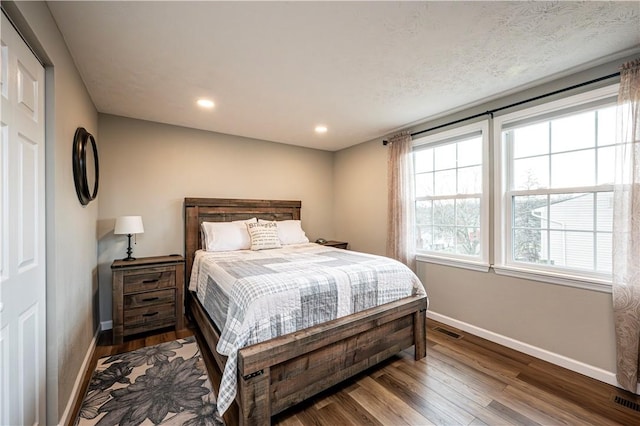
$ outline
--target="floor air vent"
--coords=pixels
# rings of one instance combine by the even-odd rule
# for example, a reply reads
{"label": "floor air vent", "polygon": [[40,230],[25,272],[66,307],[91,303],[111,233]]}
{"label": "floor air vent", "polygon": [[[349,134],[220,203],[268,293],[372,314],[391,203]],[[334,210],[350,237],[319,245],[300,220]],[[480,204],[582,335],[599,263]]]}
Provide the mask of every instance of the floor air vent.
{"label": "floor air vent", "polygon": [[434,327],[434,331],[437,331],[455,339],[459,339],[463,337],[462,336],[452,331],[439,327]]}
{"label": "floor air vent", "polygon": [[629,408],[635,411],[640,412],[640,404],[637,403],[623,398],[619,396],[615,396],[614,401],[614,402],[623,406],[627,408]]}

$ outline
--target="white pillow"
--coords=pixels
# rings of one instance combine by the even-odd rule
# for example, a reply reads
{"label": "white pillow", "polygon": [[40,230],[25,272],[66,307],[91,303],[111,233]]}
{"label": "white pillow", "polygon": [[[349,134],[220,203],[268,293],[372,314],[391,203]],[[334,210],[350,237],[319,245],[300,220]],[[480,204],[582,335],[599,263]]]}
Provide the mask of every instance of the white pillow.
{"label": "white pillow", "polygon": [[257,223],[256,217],[251,219],[228,222],[203,222],[201,226],[202,227],[204,239],[203,244],[206,251],[222,251],[245,250],[251,247],[250,237],[247,231],[246,223]]}
{"label": "white pillow", "polygon": [[258,250],[280,248],[281,244],[278,235],[278,229],[275,222],[264,221],[261,223],[247,223],[246,228],[250,236],[251,242],[250,250]]}
{"label": "white pillow", "polygon": [[[301,220],[283,220],[281,221],[276,221],[279,239],[282,245],[297,244],[309,243],[309,240],[301,226]],[[266,223],[267,221],[260,219],[259,223]]]}

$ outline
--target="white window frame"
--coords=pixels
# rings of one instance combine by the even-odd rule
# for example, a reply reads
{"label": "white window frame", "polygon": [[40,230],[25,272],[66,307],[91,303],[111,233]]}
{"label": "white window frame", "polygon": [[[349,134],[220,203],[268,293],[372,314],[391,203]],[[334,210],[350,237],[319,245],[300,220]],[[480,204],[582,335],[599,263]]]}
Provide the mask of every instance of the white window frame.
{"label": "white window frame", "polygon": [[[489,152],[489,121],[485,120],[437,133],[413,140],[413,150],[430,145],[434,147],[456,138],[463,138],[468,135],[481,133],[482,145],[482,193],[480,199],[480,255],[476,256],[420,250],[416,254],[416,260],[425,262],[433,263],[485,272],[489,272],[489,239],[490,235],[489,224],[489,166],[490,157]],[[415,209],[415,204],[411,207]]]}
{"label": "white window frame", "polygon": [[[499,274],[556,284],[604,292],[611,292],[611,276],[607,274],[566,270],[555,267],[551,269],[542,265],[538,265],[522,262],[517,262],[512,259],[511,206],[508,194],[518,191],[508,191],[507,186],[509,182],[510,164],[510,157],[506,143],[502,137],[503,128],[513,122],[529,119],[533,119],[537,116],[559,112],[564,109],[585,106],[590,103],[615,98],[617,94],[619,85],[615,84],[588,92],[561,99],[494,118],[493,140],[494,144],[494,262],[493,269]],[[544,190],[545,194],[552,191]],[[575,188],[576,192],[581,189]]]}

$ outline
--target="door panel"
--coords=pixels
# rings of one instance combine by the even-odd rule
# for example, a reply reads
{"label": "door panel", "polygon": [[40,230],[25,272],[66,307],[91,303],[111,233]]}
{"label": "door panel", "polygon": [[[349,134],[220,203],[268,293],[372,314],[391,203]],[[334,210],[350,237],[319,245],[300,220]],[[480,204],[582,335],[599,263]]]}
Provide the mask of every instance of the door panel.
{"label": "door panel", "polygon": [[18,383],[18,393],[20,400],[19,406],[21,415],[20,424],[25,425],[29,425],[38,424],[38,416],[39,394],[38,390],[40,386],[39,371],[39,363],[37,358],[39,342],[38,323],[38,304],[36,303],[20,315],[18,322],[18,370],[19,374]]}
{"label": "door panel", "polygon": [[1,98],[0,131],[0,367],[0,425],[32,425],[45,423],[46,334],[45,249],[45,205],[44,158],[45,148],[44,115],[44,69],[6,18],[2,15],[0,55]]}
{"label": "door panel", "polygon": [[23,135],[19,134],[19,139],[18,144],[19,148],[18,165],[20,176],[20,199],[17,206],[18,220],[18,253],[19,257],[18,262],[19,273],[25,272],[27,268],[33,267],[39,265],[36,258],[38,245],[37,236],[38,226],[38,213],[37,209],[38,199],[38,167],[39,163],[38,154],[38,144],[33,141],[26,139]]}

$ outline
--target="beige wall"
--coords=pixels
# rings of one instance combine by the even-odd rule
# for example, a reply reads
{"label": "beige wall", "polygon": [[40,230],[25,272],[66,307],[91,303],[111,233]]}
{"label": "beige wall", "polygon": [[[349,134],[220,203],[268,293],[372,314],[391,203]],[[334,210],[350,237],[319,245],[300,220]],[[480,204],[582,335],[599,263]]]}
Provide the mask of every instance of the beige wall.
{"label": "beige wall", "polygon": [[289,199],[302,201],[302,225],[310,239],[333,237],[332,215],[333,209],[333,154],[328,152],[126,118],[111,115],[99,114],[101,175],[99,248],[100,292],[100,309],[101,321],[111,321],[111,275],[110,266],[114,259],[125,257],[126,237],[112,235],[115,218],[121,215],[142,215],[145,232],[137,237],[133,256],[149,256],[176,253],[184,254],[183,225],[183,198],[188,197],[248,198],[263,199]]}
{"label": "beige wall", "polygon": [[492,332],[584,363],[611,372],[615,372],[615,338],[613,330],[613,315],[611,294],[498,275],[492,272],[485,273],[426,263],[421,263],[419,275],[427,290],[430,300],[429,310]]}
{"label": "beige wall", "polygon": [[[418,274],[425,285],[430,299],[430,311],[484,330],[611,372],[615,371],[615,343],[611,294],[497,275],[493,272],[485,273],[419,262]],[[337,152],[334,161],[335,186],[334,191],[336,238],[350,241],[351,249],[380,254],[385,254],[387,206],[387,149],[378,139]],[[616,72],[619,65],[627,58],[590,69],[472,108],[415,127],[410,131],[417,131],[504,105]],[[616,80],[610,80],[602,84],[613,84]]]}
{"label": "beige wall", "polygon": [[98,211],[97,201],[83,208],[77,199],[73,179],[71,157],[73,137],[77,127],[81,126],[97,136],[98,124],[96,110],[92,102],[46,4],[42,2],[29,2],[7,3],[3,1],[3,5],[22,33],[47,65],[45,94],[46,110],[46,168],[47,304],[47,424],[56,424],[63,414],[73,390],[75,381],[98,325],[95,317],[96,309],[94,298],[97,294],[97,253],[96,226]]}
{"label": "beige wall", "polygon": [[335,184],[333,193],[334,205],[334,224],[336,239],[349,242],[349,248],[354,250],[384,255],[386,246],[387,194],[387,151],[380,141],[358,145],[335,153],[334,162],[334,176]]}

